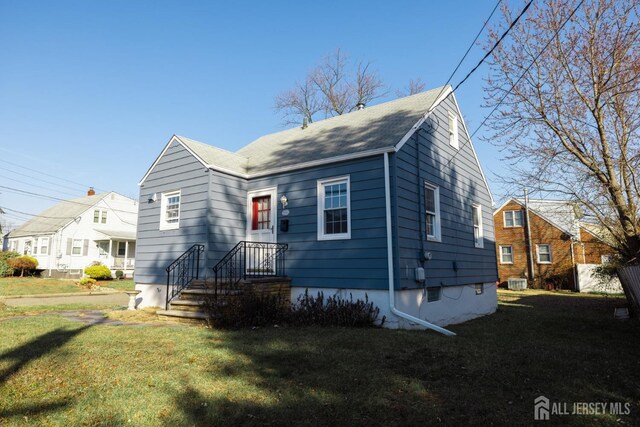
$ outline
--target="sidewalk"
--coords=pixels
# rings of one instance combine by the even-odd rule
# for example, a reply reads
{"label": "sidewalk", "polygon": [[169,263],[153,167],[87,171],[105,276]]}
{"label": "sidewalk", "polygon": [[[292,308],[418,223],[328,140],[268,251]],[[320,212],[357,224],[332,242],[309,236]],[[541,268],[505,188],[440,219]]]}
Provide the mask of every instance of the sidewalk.
{"label": "sidewalk", "polygon": [[124,306],[128,305],[129,297],[123,291],[99,291],[91,294],[85,293],[61,294],[29,295],[3,297],[2,300],[7,306],[34,306],[49,305],[72,304],[115,304]]}

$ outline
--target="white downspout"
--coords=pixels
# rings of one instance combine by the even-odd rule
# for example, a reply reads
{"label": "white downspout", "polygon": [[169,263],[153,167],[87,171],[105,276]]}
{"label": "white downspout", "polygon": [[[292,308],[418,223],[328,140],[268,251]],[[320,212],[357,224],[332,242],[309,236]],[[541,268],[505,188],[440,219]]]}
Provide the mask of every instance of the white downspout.
{"label": "white downspout", "polygon": [[393,258],[392,235],[391,209],[390,196],[390,188],[389,165],[388,153],[384,152],[384,168],[385,190],[386,223],[387,239],[387,260],[388,268],[389,300],[390,309],[393,314],[410,321],[448,336],[456,336],[454,332],[448,330],[426,321],[410,315],[399,310],[395,306],[395,295]]}

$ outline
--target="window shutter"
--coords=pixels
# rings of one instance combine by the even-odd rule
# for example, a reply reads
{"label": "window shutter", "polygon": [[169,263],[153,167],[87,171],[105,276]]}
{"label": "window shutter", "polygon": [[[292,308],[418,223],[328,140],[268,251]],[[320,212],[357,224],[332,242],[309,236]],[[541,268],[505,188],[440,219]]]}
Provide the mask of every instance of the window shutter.
{"label": "window shutter", "polygon": [[50,239],[49,237],[48,248],[48,255],[51,255],[53,242],[53,237],[51,237]]}
{"label": "window shutter", "polygon": [[83,244],[83,256],[87,256],[88,254],[89,241],[88,239],[84,239]]}
{"label": "window shutter", "polygon": [[72,240],[71,238],[67,238],[66,253],[66,255],[71,255],[72,244]]}

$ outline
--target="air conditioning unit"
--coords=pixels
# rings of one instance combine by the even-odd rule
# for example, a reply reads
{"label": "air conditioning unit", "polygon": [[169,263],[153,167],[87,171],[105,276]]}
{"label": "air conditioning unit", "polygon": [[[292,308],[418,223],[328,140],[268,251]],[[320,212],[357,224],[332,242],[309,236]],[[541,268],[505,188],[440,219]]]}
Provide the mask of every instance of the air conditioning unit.
{"label": "air conditioning unit", "polygon": [[508,289],[511,290],[522,290],[527,289],[527,280],[523,278],[509,278],[508,281]]}

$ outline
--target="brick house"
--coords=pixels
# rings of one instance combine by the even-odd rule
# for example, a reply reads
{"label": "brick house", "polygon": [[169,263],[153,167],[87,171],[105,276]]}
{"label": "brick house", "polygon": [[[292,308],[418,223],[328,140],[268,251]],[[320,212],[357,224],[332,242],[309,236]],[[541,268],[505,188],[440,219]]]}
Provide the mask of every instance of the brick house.
{"label": "brick house", "polygon": [[523,200],[511,198],[494,212],[494,219],[499,281],[501,286],[506,287],[508,279],[519,278],[527,279],[529,287],[541,288],[543,287],[576,290],[575,264],[602,264],[615,254],[615,250],[601,238],[597,236],[597,227],[580,221],[581,214],[576,204],[565,201],[529,200],[529,215],[531,238],[531,251],[527,243],[527,217]]}

